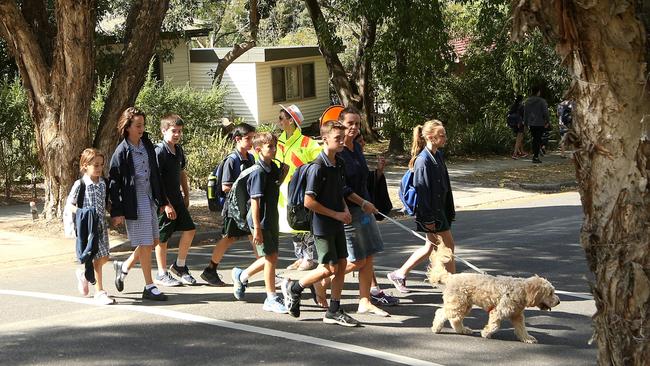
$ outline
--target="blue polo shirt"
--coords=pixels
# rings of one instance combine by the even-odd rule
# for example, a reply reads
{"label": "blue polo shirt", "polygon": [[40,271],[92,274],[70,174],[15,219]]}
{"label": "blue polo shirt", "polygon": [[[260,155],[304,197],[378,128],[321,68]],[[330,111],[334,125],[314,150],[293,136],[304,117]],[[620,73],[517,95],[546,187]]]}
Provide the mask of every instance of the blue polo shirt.
{"label": "blue polo shirt", "polygon": [[[344,212],[344,204],[343,204],[345,180],[345,173],[343,160],[339,158],[332,164],[323,150],[309,167],[307,171],[306,187],[305,191],[307,195],[313,196],[319,203],[326,207],[335,211]],[[338,230],[343,230],[343,223],[328,216],[314,213],[312,224],[312,233],[319,236],[335,234]]]}
{"label": "blue polo shirt", "polygon": [[[280,168],[275,164],[266,165],[261,158],[257,163],[263,169],[258,169],[250,173],[247,183],[247,188],[250,198],[259,198],[261,211],[260,223],[263,230],[268,230],[275,234],[279,234],[279,226],[278,221],[279,217],[278,210],[279,186]],[[252,210],[249,210],[248,221],[250,229],[253,230]]]}
{"label": "blue polo shirt", "polygon": [[[340,153],[336,155],[344,161],[345,179],[344,196],[347,197],[351,194],[355,193],[365,200],[369,200],[370,196],[368,190],[368,181],[369,171],[367,163],[360,144],[353,142],[353,150],[349,150],[346,146]],[[348,200],[347,203],[351,206],[357,206],[357,204]]]}

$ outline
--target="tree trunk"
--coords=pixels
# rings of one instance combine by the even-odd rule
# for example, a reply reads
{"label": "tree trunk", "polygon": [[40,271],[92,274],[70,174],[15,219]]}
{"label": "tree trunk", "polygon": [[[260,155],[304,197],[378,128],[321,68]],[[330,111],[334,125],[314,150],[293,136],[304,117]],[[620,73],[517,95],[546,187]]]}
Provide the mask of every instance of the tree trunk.
{"label": "tree trunk", "polygon": [[33,19],[26,20],[14,1],[0,1],[0,19],[1,33],[6,40],[9,48],[15,59],[28,96],[30,114],[35,126],[38,156],[44,172],[46,200],[44,212],[46,218],[60,216],[69,189],[78,175],[78,160],[81,152],[88,143],[89,110],[93,87],[94,54],[93,47],[94,17],[94,0],[75,1],[69,0],[57,2],[55,17],[58,27],[50,64],[45,54],[50,41],[42,38],[50,36],[45,32],[35,33],[30,25]]}
{"label": "tree trunk", "polygon": [[162,23],[169,7],[169,0],[140,0],[134,2],[127,18],[124,45],[119,68],[112,80],[101,117],[97,132],[92,145],[105,154],[109,160],[119,139],[117,131],[117,122],[122,112],[127,108],[134,105],[136,98],[146,79],[149,62],[153,56],[156,44],[159,38]]}
{"label": "tree trunk", "polygon": [[376,28],[377,22],[366,17],[362,17],[362,30],[356,55],[355,66],[349,77],[338,56],[341,47],[325,19],[320,6],[317,0],[304,0],[305,4],[309,12],[318,40],[319,49],[324,58],[330,74],[330,81],[342,104],[346,106],[352,105],[359,109],[366,118],[362,118],[361,131],[370,143],[375,141],[377,136],[372,132],[368,120],[374,116],[374,105],[370,80],[372,74],[371,59],[368,55],[376,40]]}
{"label": "tree trunk", "polygon": [[597,310],[594,316],[594,338],[598,345],[598,363],[602,365],[646,365],[650,356],[650,184],[650,142],[648,138],[650,131],[650,102],[646,64],[647,60],[647,25],[639,21],[643,9],[640,1],[634,2],[615,1],[585,2],[552,1],[542,7],[540,0],[514,1],[514,36],[519,37],[530,26],[538,26],[548,39],[556,44],[556,51],[564,60],[574,79],[567,96],[576,102],[575,117],[569,141],[575,146],[576,171],[584,214],[581,238],[589,266],[595,277],[592,287]]}

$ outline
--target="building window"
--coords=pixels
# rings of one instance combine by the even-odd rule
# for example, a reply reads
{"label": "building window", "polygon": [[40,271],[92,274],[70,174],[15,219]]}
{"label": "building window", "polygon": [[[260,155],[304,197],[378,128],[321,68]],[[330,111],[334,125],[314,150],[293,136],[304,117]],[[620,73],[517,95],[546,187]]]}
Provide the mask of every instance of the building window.
{"label": "building window", "polygon": [[307,64],[299,64],[281,67],[276,67],[272,68],[272,79],[273,103],[316,97],[315,86],[315,80],[314,63]]}

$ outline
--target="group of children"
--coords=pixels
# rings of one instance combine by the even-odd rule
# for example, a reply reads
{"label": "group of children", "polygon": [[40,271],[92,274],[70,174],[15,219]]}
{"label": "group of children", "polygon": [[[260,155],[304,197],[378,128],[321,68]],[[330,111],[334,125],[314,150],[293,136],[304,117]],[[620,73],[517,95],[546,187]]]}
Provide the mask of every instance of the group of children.
{"label": "group of children", "polygon": [[[384,250],[384,244],[374,215],[379,211],[370,200],[367,184],[369,171],[358,136],[361,115],[354,107],[341,107],[335,119],[322,118],[320,129],[323,147],[305,154],[299,150],[291,155],[294,165],[309,163],[306,174],[304,206],[312,212],[310,232],[302,234],[313,238],[312,261],[319,263],[297,281],[286,277],[281,283],[282,297],[276,294],[276,274],[280,234],[286,202],[282,202],[281,186],[288,181],[290,166],[276,159],[279,138],[268,132],[256,133],[252,126],[240,123],[232,133],[236,148],[223,163],[222,190],[228,193],[243,175],[250,203],[247,221],[250,232],[242,229],[226,208],[223,213],[223,237],[214,248],[210,262],[200,276],[211,286],[225,286],[216,269],[227,249],[239,238],[248,236],[255,248],[255,260],[247,269],[232,268],[233,295],[239,300],[244,299],[249,277],[263,270],[266,295],[262,310],[300,317],[301,293],[309,287],[317,304],[327,309],[323,319],[324,323],[355,327],[360,323],[345,312],[340,303],[346,272],[359,271],[359,302],[357,313],[388,316],[387,312],[375,305],[396,305],[399,300],[379,290],[373,267],[374,256]],[[179,115],[169,114],[162,118],[160,126],[164,141],[154,147],[144,130],[145,114],[135,108],[127,108],[118,122],[118,130],[123,138],[111,158],[107,183],[102,177],[104,157],[97,149],[87,149],[82,153],[80,167],[83,177],[74,184],[66,203],[74,209],[80,201],[83,209],[94,209],[100,219],[96,229],[101,239],[93,261],[95,276],[89,276],[88,271],[78,270],[77,276],[80,293],[88,295],[88,282],[95,282],[97,303],[110,304],[115,301],[102,289],[101,267],[108,260],[108,243],[107,226],[103,219],[106,208],[103,202],[108,202],[113,225],[126,224],[128,237],[135,249],[127,261],[114,261],[116,289],[122,292],[128,271],[139,261],[146,281],[141,298],[162,301],[168,298],[156,286],[194,285],[196,281],[190,273],[185,261],[196,229],[189,212],[189,189],[185,172],[186,160],[180,144],[184,122]],[[420,198],[416,215],[418,230],[426,232],[429,240],[408,259],[402,268],[388,274],[388,278],[400,292],[408,292],[405,279],[410,269],[425,259],[433,248],[435,233],[442,235],[448,247],[454,248],[450,227],[455,214],[447,170],[438,147],[444,146],[446,138],[442,123],[430,121],[414,129],[413,156],[410,168],[415,170],[414,184]],[[182,231],[177,258],[166,271],[167,242],[174,231]],[[280,110],[280,126],[285,119],[299,129],[302,117],[296,105]],[[151,252],[155,245],[158,270],[155,282],[151,272]],[[86,185],[84,201],[78,199],[80,181]],[[296,132],[283,130],[284,143]],[[298,138],[303,147],[310,148],[310,141]],[[292,147],[280,144],[281,155]],[[325,292],[330,287],[329,303]]]}

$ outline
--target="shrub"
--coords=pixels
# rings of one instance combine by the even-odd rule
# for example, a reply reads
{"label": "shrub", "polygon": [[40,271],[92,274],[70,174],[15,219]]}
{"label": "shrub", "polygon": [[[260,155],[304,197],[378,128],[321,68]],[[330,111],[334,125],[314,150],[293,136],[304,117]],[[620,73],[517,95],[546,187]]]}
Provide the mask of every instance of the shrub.
{"label": "shrub", "polygon": [[0,118],[0,172],[0,176],[7,199],[11,198],[11,189],[15,180],[23,180],[36,172],[31,168],[38,167],[36,151],[34,144],[35,138],[33,125],[28,113],[27,97],[23,89],[19,78],[10,79],[6,78],[0,80]]}

